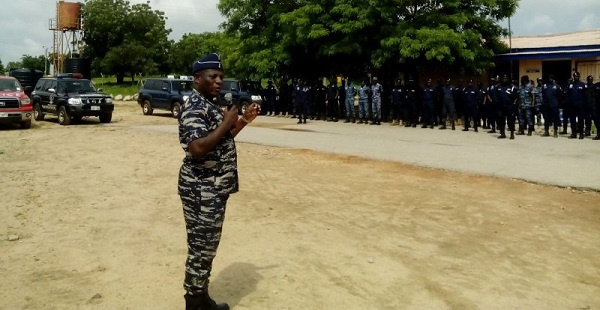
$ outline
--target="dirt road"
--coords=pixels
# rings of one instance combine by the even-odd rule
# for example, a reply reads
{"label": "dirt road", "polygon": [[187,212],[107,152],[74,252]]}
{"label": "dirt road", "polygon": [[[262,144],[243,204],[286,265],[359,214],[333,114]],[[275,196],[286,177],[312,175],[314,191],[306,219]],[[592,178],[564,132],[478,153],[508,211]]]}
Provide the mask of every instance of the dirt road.
{"label": "dirt road", "polygon": [[[302,149],[278,148],[238,143],[241,191],[230,198],[222,241],[215,263],[210,291],[214,298],[227,302],[235,309],[600,309],[600,194],[489,177],[482,177],[348,156],[319,153]],[[182,155],[176,134],[138,130],[136,125],[177,123],[167,115],[144,117],[134,103],[118,103],[112,124],[103,127],[94,119],[63,128],[52,117],[28,130],[0,129],[0,309],[183,309],[182,282],[186,247],[181,205],[175,188]]]}

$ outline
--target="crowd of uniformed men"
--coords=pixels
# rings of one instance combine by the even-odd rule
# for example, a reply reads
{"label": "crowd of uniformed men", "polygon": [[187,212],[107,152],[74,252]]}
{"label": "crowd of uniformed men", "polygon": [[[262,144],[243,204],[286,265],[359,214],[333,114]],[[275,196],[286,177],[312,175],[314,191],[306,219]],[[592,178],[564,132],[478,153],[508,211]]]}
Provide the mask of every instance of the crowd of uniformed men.
{"label": "crowd of uniformed men", "polygon": [[[580,74],[575,71],[568,85],[560,86],[552,75],[546,80],[531,81],[528,76],[522,76],[518,86],[505,75],[492,77],[487,87],[469,80],[465,85],[453,85],[452,79],[438,80],[435,86],[430,78],[421,87],[411,77],[406,80],[398,79],[391,88],[382,86],[376,77],[364,80],[356,87],[350,79],[343,79],[339,87],[336,78],[329,79],[329,85],[325,86],[321,80],[314,83],[298,80],[291,81],[283,77],[277,88],[270,80],[264,92],[263,112],[270,116],[284,116],[298,118],[298,124],[305,124],[307,119],[333,121],[343,118],[345,123],[380,125],[382,121],[407,127],[435,128],[446,129],[448,125],[452,130],[456,129],[457,119],[463,126],[463,131],[486,129],[488,133],[499,133],[498,138],[514,139],[515,135],[533,135],[536,126],[543,126],[543,135],[556,137],[560,134],[568,134],[568,124],[571,128],[569,138],[583,138],[592,134],[592,121],[597,128],[600,120],[600,83],[594,83],[593,76],[588,76],[585,83],[580,80]],[[600,140],[598,129],[593,140]],[[358,98],[358,110],[354,105]]]}

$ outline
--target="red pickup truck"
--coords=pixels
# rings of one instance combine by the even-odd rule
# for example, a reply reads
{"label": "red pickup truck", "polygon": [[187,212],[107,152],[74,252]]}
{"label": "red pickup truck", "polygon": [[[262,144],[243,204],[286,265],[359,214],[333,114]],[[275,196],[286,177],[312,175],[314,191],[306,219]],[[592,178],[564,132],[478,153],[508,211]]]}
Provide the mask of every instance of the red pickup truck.
{"label": "red pickup truck", "polygon": [[30,128],[33,113],[33,109],[31,103],[30,98],[26,95],[25,90],[21,85],[18,80],[13,77],[5,76],[0,76],[0,124],[20,123],[21,128],[26,129]]}

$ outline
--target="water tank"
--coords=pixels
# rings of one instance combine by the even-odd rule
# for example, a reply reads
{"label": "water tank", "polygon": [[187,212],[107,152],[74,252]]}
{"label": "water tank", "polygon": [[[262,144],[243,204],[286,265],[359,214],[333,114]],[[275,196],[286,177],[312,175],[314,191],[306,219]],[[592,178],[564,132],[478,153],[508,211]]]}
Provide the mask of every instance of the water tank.
{"label": "water tank", "polygon": [[57,6],[58,20],[58,29],[63,30],[81,30],[81,10],[82,4],[62,1],[59,1]]}
{"label": "water tank", "polygon": [[91,79],[91,60],[88,58],[69,58],[64,60],[64,73],[78,73],[82,74],[83,78],[87,79]]}
{"label": "water tank", "polygon": [[33,69],[23,68],[21,69],[16,69],[10,70],[9,75],[16,78],[21,83],[23,87],[31,86],[33,88],[36,84],[39,79],[43,76],[43,72],[39,70]]}

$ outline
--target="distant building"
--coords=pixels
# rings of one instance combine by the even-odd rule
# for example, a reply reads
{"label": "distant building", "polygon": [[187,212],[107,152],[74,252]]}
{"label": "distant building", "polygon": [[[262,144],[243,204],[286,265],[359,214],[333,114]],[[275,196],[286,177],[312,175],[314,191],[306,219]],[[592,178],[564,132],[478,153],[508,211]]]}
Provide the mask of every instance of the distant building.
{"label": "distant building", "polygon": [[589,75],[594,76],[595,81],[600,81],[600,30],[592,30],[571,33],[536,36],[526,36],[514,37],[510,40],[505,38],[505,43],[511,47],[509,53],[501,54],[495,56],[496,67],[493,71],[498,74],[502,73],[511,74],[513,79],[517,80],[523,75],[528,75],[532,80],[541,77],[545,79],[552,74],[560,84],[566,84],[574,69],[579,71],[583,81]]}

